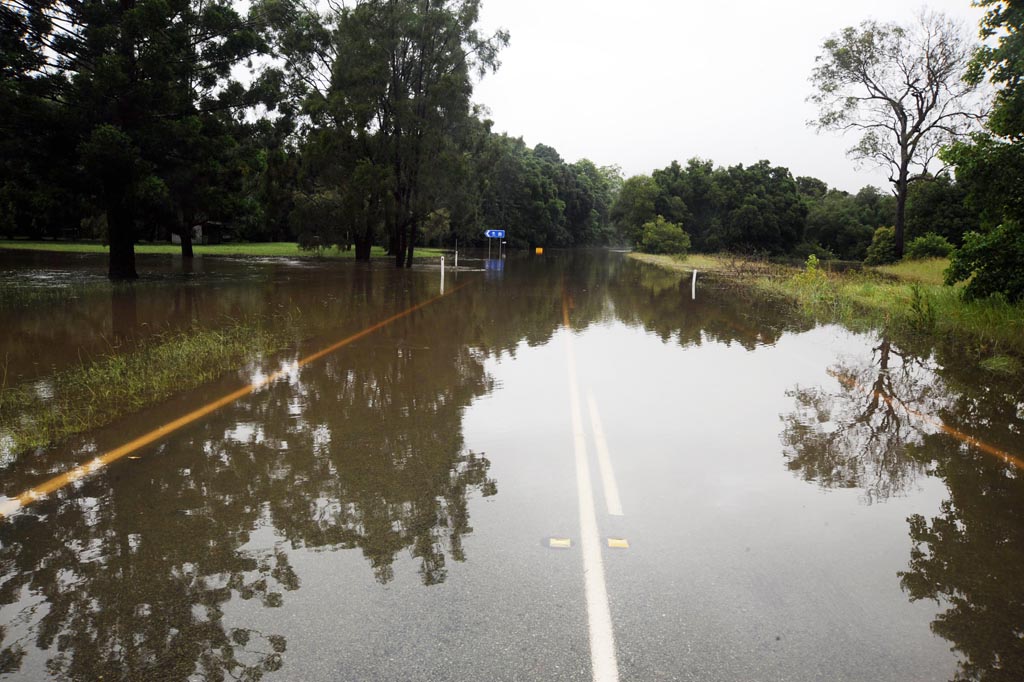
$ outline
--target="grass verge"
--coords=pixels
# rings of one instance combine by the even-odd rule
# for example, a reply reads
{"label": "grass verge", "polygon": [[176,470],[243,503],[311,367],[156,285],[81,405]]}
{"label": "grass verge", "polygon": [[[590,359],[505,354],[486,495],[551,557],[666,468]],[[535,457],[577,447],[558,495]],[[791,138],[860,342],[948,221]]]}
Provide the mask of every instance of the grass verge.
{"label": "grass verge", "polygon": [[265,325],[259,321],[235,321],[220,330],[194,329],[154,336],[127,353],[110,353],[56,374],[42,382],[6,387],[6,368],[0,368],[0,464],[5,465],[20,453],[50,444],[104,425],[183,390],[194,388],[223,375],[227,368],[242,366],[253,357],[280,351],[293,341],[287,331],[292,324]]}
{"label": "grass verge", "polygon": [[[264,243],[234,243],[210,245],[194,245],[195,255],[227,256],[354,259],[355,253],[354,249],[345,251],[334,248],[324,249],[317,254],[311,251],[301,250],[295,242],[268,242]],[[0,249],[4,249],[72,253],[107,253],[109,249],[107,245],[95,242],[24,241],[20,240],[0,240]],[[136,254],[153,254],[180,255],[181,247],[173,244],[136,244],[135,249]],[[415,252],[416,257],[428,258],[437,257],[445,253],[443,249],[429,248],[417,248]],[[383,258],[388,256],[383,247],[372,247],[371,258]]]}
{"label": "grass verge", "polygon": [[926,259],[900,262],[892,265],[874,266],[873,270],[886,274],[897,279],[933,285],[944,285],[944,273],[949,265],[949,258]]}
{"label": "grass verge", "polygon": [[926,338],[936,343],[952,344],[978,358],[982,368],[1003,373],[1020,371],[1024,357],[1024,305],[1014,305],[996,297],[977,301],[963,301],[960,288],[942,285],[942,273],[949,264],[945,259],[914,261],[856,271],[829,272],[820,267],[803,269],[721,255],[698,254],[680,257],[631,254],[635,259],[672,270],[689,272],[695,269],[719,273],[768,295],[789,300],[804,314],[818,320],[841,323],[853,329],[881,329],[889,332]]}

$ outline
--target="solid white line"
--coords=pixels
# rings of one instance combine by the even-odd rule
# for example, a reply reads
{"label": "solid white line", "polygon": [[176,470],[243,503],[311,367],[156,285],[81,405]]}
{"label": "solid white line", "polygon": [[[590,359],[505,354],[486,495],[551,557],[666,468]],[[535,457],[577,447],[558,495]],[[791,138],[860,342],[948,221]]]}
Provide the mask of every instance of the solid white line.
{"label": "solid white line", "polygon": [[598,458],[599,470],[601,475],[604,494],[608,513],[614,516],[622,516],[623,512],[617,484],[615,477],[607,444],[596,402],[591,391],[587,391],[587,398],[591,422]]}
{"label": "solid white line", "polygon": [[601,549],[589,464],[587,456],[577,377],[576,361],[571,330],[567,326],[565,330],[572,427],[576,467],[580,522],[580,543],[583,557],[586,601],[587,606],[593,682],[615,682],[619,680],[612,623],[603,568]]}

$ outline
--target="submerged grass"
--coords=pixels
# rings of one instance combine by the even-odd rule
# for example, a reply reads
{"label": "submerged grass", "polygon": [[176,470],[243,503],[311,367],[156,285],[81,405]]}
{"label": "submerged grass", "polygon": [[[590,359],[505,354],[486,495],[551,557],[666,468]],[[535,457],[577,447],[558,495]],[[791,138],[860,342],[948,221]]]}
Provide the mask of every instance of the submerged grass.
{"label": "submerged grass", "polygon": [[[329,258],[354,259],[355,251],[351,249],[346,251],[333,248],[322,249],[318,253],[300,249],[296,242],[267,242],[265,243],[233,243],[210,245],[197,244],[193,246],[195,255],[308,258]],[[108,253],[108,245],[97,242],[76,242],[0,240],[0,249],[39,251],[71,253]],[[136,244],[135,249],[136,254],[153,254],[180,255],[182,247],[172,244]],[[414,255],[425,258],[436,257],[444,254],[444,250],[433,248],[417,248]],[[385,249],[381,247],[372,247],[371,258],[381,258],[388,257]]]}
{"label": "submerged grass", "polygon": [[5,382],[0,385],[0,463],[5,463],[18,454],[34,448],[45,446],[104,425],[183,390],[194,388],[220,376],[229,368],[239,367],[252,358],[282,350],[293,341],[286,331],[292,324],[267,324],[253,321],[234,321],[222,329],[194,329],[158,335],[143,341],[131,351],[124,353],[111,352],[54,375],[43,381],[9,387],[6,383],[6,366],[0,370]]}
{"label": "submerged grass", "polygon": [[9,308],[20,308],[66,302],[104,293],[109,293],[111,284],[104,282],[102,283],[79,283],[72,285],[48,286],[28,286],[12,285],[5,283],[0,284],[0,309]]}
{"label": "submerged grass", "polygon": [[728,254],[688,254],[684,256],[662,255],[655,255],[635,252],[629,254],[631,258],[670,270],[689,273],[694,270],[727,274],[743,274],[766,273],[779,268],[765,261],[755,261]]}
{"label": "submerged grass", "polygon": [[838,322],[855,329],[875,328],[952,344],[982,361],[980,366],[991,371],[1018,372],[1024,365],[1024,304],[1013,305],[998,297],[968,302],[961,298],[961,288],[942,285],[942,272],[949,263],[944,259],[914,261],[859,271],[829,272],[822,268],[796,268],[718,255],[688,256],[684,258],[630,254],[639,260],[677,271],[690,271],[694,268],[720,273],[766,294],[792,301],[803,314],[816,319]]}

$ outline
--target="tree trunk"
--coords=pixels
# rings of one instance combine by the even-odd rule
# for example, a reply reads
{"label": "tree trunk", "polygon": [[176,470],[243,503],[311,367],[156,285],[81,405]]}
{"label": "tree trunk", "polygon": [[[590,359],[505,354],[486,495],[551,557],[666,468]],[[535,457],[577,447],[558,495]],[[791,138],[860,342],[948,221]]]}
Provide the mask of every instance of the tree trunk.
{"label": "tree trunk", "polygon": [[896,196],[897,202],[895,224],[895,252],[897,260],[902,259],[904,252],[904,244],[905,214],[908,187],[907,170],[901,169],[900,176],[896,184]]}
{"label": "tree trunk", "polygon": [[[112,280],[132,280],[138,277],[135,266],[134,241],[134,209],[128,205],[130,180],[111,174],[105,181],[105,198],[108,226],[109,250],[108,277]],[[122,96],[117,98],[113,123],[123,131],[129,131],[135,118],[131,99],[122,90]],[[123,31],[119,42],[117,52],[128,64],[134,65],[134,45],[130,37],[130,32]],[[119,0],[121,18],[136,7],[136,0]],[[131,75],[131,83],[125,87],[125,91],[131,91],[135,83],[135,74],[132,68]]]}
{"label": "tree trunk", "polygon": [[412,267],[414,252],[414,247],[417,235],[417,227],[415,221],[411,221],[409,227],[409,234],[407,246],[407,253],[405,263],[405,268],[410,268]]}
{"label": "tree trunk", "polygon": [[395,264],[398,269],[404,267],[406,251],[408,243],[407,230],[407,219],[403,218],[397,222],[397,241],[395,251]]}
{"label": "tree trunk", "polygon": [[180,234],[181,242],[181,254],[184,259],[192,259],[194,255],[192,237],[192,231],[190,227],[185,226]]}
{"label": "tree trunk", "polygon": [[361,237],[356,239],[355,246],[355,259],[358,261],[370,261],[372,245],[369,241]]}
{"label": "tree trunk", "polygon": [[[355,248],[355,259],[358,261],[370,261],[372,246],[375,219],[372,217],[366,217],[361,230],[357,229],[353,236],[353,241]],[[364,215],[371,216],[374,214],[369,207],[364,206]]]}
{"label": "tree trunk", "polygon": [[134,241],[134,227],[131,212],[124,204],[124,200],[114,200],[107,209],[107,216],[109,243],[109,253],[108,276],[111,280],[132,280],[138,277],[135,266]]}
{"label": "tree trunk", "polygon": [[368,224],[362,232],[358,232],[354,235],[355,257],[356,261],[369,261],[371,257],[372,241],[372,228]]}

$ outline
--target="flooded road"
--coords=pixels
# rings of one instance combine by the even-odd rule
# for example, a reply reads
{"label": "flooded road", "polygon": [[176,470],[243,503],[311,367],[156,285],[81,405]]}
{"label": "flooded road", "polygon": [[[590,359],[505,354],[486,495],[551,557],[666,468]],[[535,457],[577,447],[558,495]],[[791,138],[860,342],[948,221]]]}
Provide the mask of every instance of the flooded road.
{"label": "flooded road", "polygon": [[[127,292],[97,283],[95,292],[33,308],[0,310],[7,366],[23,381],[41,381],[72,352],[87,356],[171,326],[216,325],[232,317],[255,316],[294,328],[294,348],[54,449],[14,457],[2,471],[0,494],[9,498],[277,371],[276,379],[32,503],[0,523],[0,671],[5,679],[249,680],[1015,680],[1024,678],[1024,485],[1014,457],[1024,456],[1024,395],[1020,382],[970,370],[955,351],[808,322],[707,278],[691,301],[689,280],[611,254],[578,253],[508,260],[501,271],[475,266],[440,283],[438,268],[207,260],[199,272],[163,271]],[[371,331],[308,363],[300,361],[367,330]],[[92,264],[63,262],[54,271],[84,273]]]}

